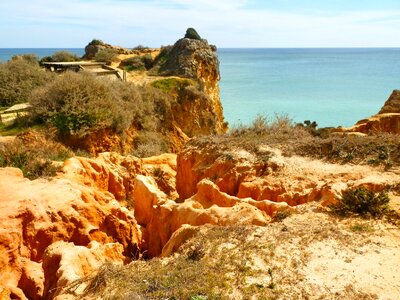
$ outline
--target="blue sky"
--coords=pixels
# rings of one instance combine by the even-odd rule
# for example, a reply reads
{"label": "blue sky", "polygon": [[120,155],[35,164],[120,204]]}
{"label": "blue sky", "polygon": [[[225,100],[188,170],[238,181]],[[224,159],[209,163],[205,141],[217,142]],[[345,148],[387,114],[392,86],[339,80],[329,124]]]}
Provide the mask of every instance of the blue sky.
{"label": "blue sky", "polygon": [[70,0],[66,1],[54,0],[0,0],[0,48],[14,47],[83,47],[95,37],[109,43],[126,47],[133,47],[139,44],[155,47],[170,44],[183,36],[187,27],[195,27],[200,35],[219,47],[400,47],[400,0],[228,0],[197,0],[193,1],[177,0]]}

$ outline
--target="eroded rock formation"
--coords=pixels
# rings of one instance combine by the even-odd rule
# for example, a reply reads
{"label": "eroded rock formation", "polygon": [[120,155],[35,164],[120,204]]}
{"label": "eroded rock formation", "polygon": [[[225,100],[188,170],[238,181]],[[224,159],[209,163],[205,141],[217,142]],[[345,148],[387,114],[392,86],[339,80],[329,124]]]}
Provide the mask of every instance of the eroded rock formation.
{"label": "eroded rock formation", "polygon": [[[224,143],[216,144],[204,138],[203,142],[192,141],[180,155],[166,154],[161,156],[142,159],[130,156],[124,157],[115,153],[103,153],[95,159],[76,157],[66,161],[62,173],[50,180],[41,179],[32,181],[24,178],[20,170],[12,168],[0,168],[0,221],[2,225],[0,233],[0,293],[19,299],[64,299],[62,295],[69,293],[71,299],[78,298],[87,283],[79,280],[107,261],[124,264],[141,256],[150,257],[170,254],[185,240],[196,232],[196,226],[207,224],[224,226],[241,224],[248,225],[266,226],[278,211],[290,210],[292,206],[312,201],[320,201],[326,204],[335,201],[335,197],[349,187],[365,186],[376,191],[384,189],[388,184],[400,181],[399,175],[387,172],[382,173],[368,166],[348,166],[328,164],[299,157],[283,157],[278,150],[260,146],[256,154]],[[175,187],[175,177],[177,177],[177,191]]]}
{"label": "eroded rock formation", "polygon": [[166,61],[160,66],[160,73],[164,76],[175,76],[193,79],[198,82],[199,85],[197,89],[192,86],[181,90],[177,95],[178,103],[174,110],[174,119],[182,130],[189,136],[209,134],[212,133],[224,133],[227,129],[227,125],[224,121],[223,112],[219,94],[219,83],[220,77],[219,66],[219,62],[215,46],[209,45],[207,41],[203,39],[199,40],[195,39],[184,38],[177,41],[172,48],[165,53]]}

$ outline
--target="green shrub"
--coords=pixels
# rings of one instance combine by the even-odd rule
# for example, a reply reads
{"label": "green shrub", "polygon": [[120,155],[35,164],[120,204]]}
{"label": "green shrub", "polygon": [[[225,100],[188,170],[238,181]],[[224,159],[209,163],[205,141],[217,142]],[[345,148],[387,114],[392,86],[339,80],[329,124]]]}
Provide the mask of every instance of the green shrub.
{"label": "green shrub", "polygon": [[133,57],[129,58],[126,59],[121,62],[120,67],[124,67],[127,71],[142,71],[147,70],[153,67],[154,60],[150,54],[145,54],[147,55]]}
{"label": "green shrub", "polygon": [[189,79],[171,78],[165,78],[167,79],[163,79],[155,81],[151,83],[152,86],[161,90],[167,93],[172,92],[170,91],[181,89],[187,87],[191,85],[195,85],[193,81]]}
{"label": "green shrub", "polygon": [[51,60],[54,62],[73,62],[78,61],[81,59],[76,55],[68,51],[57,51],[59,52],[55,52],[51,57]]}
{"label": "green shrub", "polygon": [[140,96],[137,89],[131,84],[118,81],[114,82],[97,78],[89,74],[68,72],[43,88],[36,91],[31,98],[31,107],[32,118],[38,121],[49,123],[55,126],[61,135],[73,135],[84,136],[92,131],[100,129],[109,128],[117,132],[121,132],[129,127],[134,117],[134,110],[137,100]]}
{"label": "green shrub", "polygon": [[197,40],[201,40],[201,37],[200,36],[194,28],[188,28],[186,31],[186,33],[184,37],[185,38],[193,39]]}
{"label": "green shrub", "polygon": [[104,48],[106,49],[102,49],[97,52],[94,57],[94,60],[98,62],[104,62],[109,65],[113,62],[117,61],[118,56],[118,52],[116,49],[108,48]]}
{"label": "green shrub", "polygon": [[73,155],[71,151],[60,145],[50,141],[41,139],[30,141],[27,144],[18,139],[10,143],[7,143],[0,145],[0,167],[13,167],[20,168],[23,172],[25,177],[31,179],[35,179],[39,177],[53,177],[61,168],[52,162],[54,161],[63,161]]}
{"label": "green shrub", "polygon": [[94,39],[87,45],[105,45],[105,44],[102,40],[98,39]]}
{"label": "green shrub", "polygon": [[28,101],[29,96],[35,88],[45,85],[54,78],[54,74],[41,69],[37,63],[25,59],[11,60],[9,62],[0,64],[0,106],[7,107],[19,103],[23,103]]}
{"label": "green shrub", "polygon": [[370,215],[374,217],[378,217],[382,215],[388,208],[389,198],[387,192],[375,193],[369,190],[364,187],[360,187],[353,189],[349,189],[343,192],[342,197],[337,201],[339,201],[337,205],[333,207],[334,211],[341,215],[355,214],[363,216]]}

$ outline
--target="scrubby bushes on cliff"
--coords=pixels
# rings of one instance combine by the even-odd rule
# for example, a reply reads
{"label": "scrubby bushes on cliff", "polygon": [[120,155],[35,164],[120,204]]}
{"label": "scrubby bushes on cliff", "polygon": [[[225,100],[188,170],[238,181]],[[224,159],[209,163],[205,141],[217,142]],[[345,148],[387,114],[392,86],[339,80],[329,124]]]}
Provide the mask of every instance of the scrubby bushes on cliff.
{"label": "scrubby bushes on cliff", "polygon": [[44,57],[41,60],[41,62],[72,62],[79,61],[80,59],[77,55],[71,52],[62,50],[64,51],[60,51],[56,52],[50,56]]}
{"label": "scrubby bushes on cliff", "polygon": [[374,217],[378,217],[387,211],[389,200],[388,194],[384,192],[378,193],[369,190],[364,187],[359,187],[354,189],[349,189],[343,192],[342,196],[339,200],[338,204],[334,208],[335,212],[342,215],[355,214],[363,216],[370,215]]}
{"label": "scrubby bushes on cliff", "polygon": [[19,103],[27,102],[32,90],[37,87],[42,86],[51,81],[54,75],[41,69],[37,62],[25,59],[17,59],[4,63],[0,64],[0,106],[10,106]]}
{"label": "scrubby bushes on cliff", "polygon": [[31,179],[35,179],[39,177],[53,177],[60,168],[60,167],[53,163],[53,161],[63,161],[73,155],[71,151],[59,144],[47,139],[42,136],[27,132],[25,135],[19,136],[12,142],[3,144],[0,144],[0,167],[13,167],[20,168],[23,172],[25,177]]}
{"label": "scrubby bushes on cliff", "polygon": [[83,137],[100,130],[107,129],[117,133],[122,133],[131,126],[137,130],[138,134],[133,142],[139,156],[146,156],[166,152],[168,143],[162,134],[172,124],[171,98],[168,94],[164,93],[153,87],[139,87],[127,82],[117,81],[112,81],[95,77],[89,74],[69,72],[59,77],[53,82],[42,88],[35,91],[31,98],[31,116],[34,121],[49,124],[55,127],[62,137],[74,136]]}
{"label": "scrubby bushes on cliff", "polygon": [[148,70],[153,67],[153,63],[154,63],[152,56],[149,54],[145,54],[147,55],[133,57],[126,59],[121,62],[120,67],[123,67],[125,70],[130,71],[141,71]]}
{"label": "scrubby bushes on cliff", "polygon": [[188,28],[184,37],[185,38],[193,39],[197,40],[201,40],[201,37],[200,36],[194,28]]}
{"label": "scrubby bushes on cliff", "polygon": [[137,90],[131,85],[120,82],[113,82],[105,80],[101,80],[89,74],[78,74],[69,72],[42,88],[35,91],[31,98],[32,111],[32,117],[37,120],[49,123],[55,126],[61,134],[78,135],[83,136],[87,134],[92,130],[96,130],[106,128],[110,128],[117,132],[121,132],[128,128],[134,116],[135,101],[139,98]]}
{"label": "scrubby bushes on cliff", "polygon": [[118,50],[111,48],[104,48],[106,49],[102,49],[97,52],[94,57],[94,60],[98,62],[104,62],[109,65],[113,62],[117,61],[118,54]]}

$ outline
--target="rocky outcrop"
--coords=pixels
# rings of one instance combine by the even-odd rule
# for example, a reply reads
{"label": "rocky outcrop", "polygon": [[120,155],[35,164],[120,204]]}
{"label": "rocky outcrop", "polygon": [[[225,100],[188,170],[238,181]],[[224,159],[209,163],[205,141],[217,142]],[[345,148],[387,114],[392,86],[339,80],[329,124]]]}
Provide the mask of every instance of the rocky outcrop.
{"label": "rocky outcrop", "polygon": [[92,42],[85,46],[85,53],[83,57],[83,59],[90,60],[94,59],[95,55],[100,51],[104,49],[113,49],[118,54],[126,54],[124,55],[130,54],[134,54],[134,52],[128,49],[122,47],[110,45],[111,44],[104,43],[99,41],[98,43],[94,43]]}
{"label": "rocky outcrop", "polygon": [[298,157],[283,157],[278,150],[261,145],[254,151],[243,148],[219,136],[217,141],[204,138],[191,141],[180,155],[169,154],[143,159],[130,156],[124,157],[115,153],[104,153],[93,159],[78,157],[67,160],[64,164],[63,171],[51,180],[41,179],[32,181],[23,178],[21,170],[10,168],[0,169],[0,224],[0,293],[18,299],[64,299],[66,293],[77,299],[86,285],[83,278],[107,261],[123,264],[137,258],[171,254],[181,244],[197,232],[195,228],[206,224],[223,226],[240,225],[264,226],[270,223],[279,211],[291,211],[293,206],[313,201],[320,201],[324,204],[332,203],[341,192],[350,187],[365,186],[374,191],[381,191],[389,184],[400,181],[400,176],[389,172],[382,173],[368,166],[334,165]]}
{"label": "rocky outcrop", "polygon": [[[215,46],[211,45],[204,39],[200,40],[184,38],[177,41],[172,48],[165,53],[166,61],[160,66],[160,74],[164,76],[175,76],[193,79],[198,83],[198,87],[190,86],[180,90],[177,96],[177,103],[173,110],[173,115],[176,122],[181,129],[189,136],[209,134],[212,133],[224,133],[227,129],[227,124],[224,120],[222,106],[220,100],[218,83],[220,79],[219,62]],[[189,118],[192,121],[188,122]]]}
{"label": "rocky outcrop", "polygon": [[[134,181],[138,174],[166,178],[159,184],[154,180],[155,188],[165,189],[173,199],[175,187],[170,178],[175,176],[175,156],[170,154],[144,160],[133,157],[123,157],[114,153],[105,153],[94,159],[76,157],[66,161],[62,173],[52,180],[41,179],[32,181],[25,179],[19,169],[11,168],[0,168],[0,224],[0,293],[9,293],[13,299],[53,299],[65,286],[86,275],[106,261],[125,263],[140,256],[142,245],[142,231],[135,218],[133,209],[134,203]],[[153,170],[163,171],[158,173]]]}
{"label": "rocky outcrop", "polygon": [[312,201],[321,201],[325,204],[334,203],[342,191],[350,187],[367,186],[374,186],[374,190],[382,190],[399,176],[389,173],[381,173],[371,168],[364,166],[352,166],[328,164],[318,161],[314,161],[301,157],[285,157],[281,155],[280,151],[260,145],[253,151],[246,150],[237,145],[231,146],[234,142],[228,138],[220,138],[213,141],[208,139],[200,139],[189,142],[177,158],[177,191],[181,200],[194,196],[198,191],[198,184],[204,179],[212,180],[221,192],[242,199],[249,198],[258,201],[266,200],[294,206]]}
{"label": "rocky outcrop", "polygon": [[344,132],[357,132],[367,134],[383,132],[387,133],[400,134],[400,113],[384,113],[382,114],[378,114],[371,117],[367,119],[360,120],[353,126],[349,128],[344,129]]}
{"label": "rocky outcrop", "polygon": [[379,114],[394,113],[400,113],[400,90],[394,90],[379,112]]}

